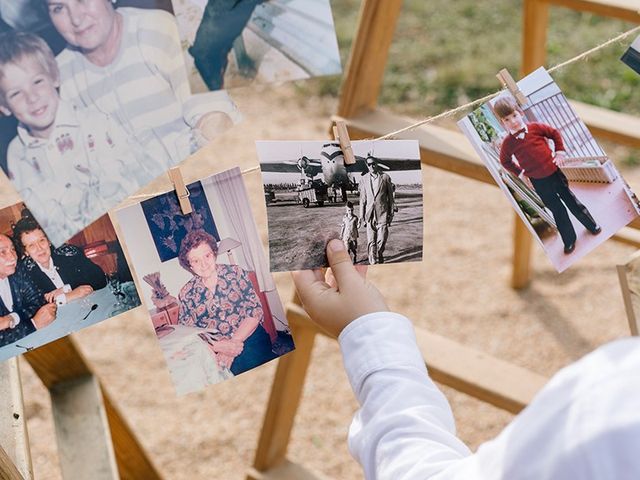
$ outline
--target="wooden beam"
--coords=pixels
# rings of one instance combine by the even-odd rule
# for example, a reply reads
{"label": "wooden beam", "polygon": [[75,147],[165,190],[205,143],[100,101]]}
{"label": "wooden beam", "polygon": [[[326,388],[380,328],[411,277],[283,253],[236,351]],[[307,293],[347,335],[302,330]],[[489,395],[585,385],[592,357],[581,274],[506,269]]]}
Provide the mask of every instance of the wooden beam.
{"label": "wooden beam", "polygon": [[[433,380],[512,413],[517,413],[527,406],[533,397],[548,382],[546,377],[441,336],[431,333],[419,328],[415,328],[418,345]],[[287,309],[291,318],[301,324],[306,324],[311,328],[324,335],[329,336],[312,323],[305,311],[299,305],[289,305]]]}
{"label": "wooden beam", "polygon": [[[287,309],[287,317],[296,345],[296,350],[278,359],[278,365],[272,386],[271,392],[258,443],[253,468],[257,472],[268,472],[284,463],[291,432],[302,394],[304,382],[309,364],[315,338],[316,331],[311,327],[305,313],[304,321],[300,321],[297,305],[292,303]],[[255,478],[248,475],[247,479]]]}
{"label": "wooden beam", "polygon": [[24,478],[14,464],[10,457],[0,445],[0,480],[24,480]]}
{"label": "wooden beam", "polygon": [[510,283],[512,288],[517,289],[521,289],[525,288],[529,285],[531,277],[531,254],[533,242],[533,236],[517,213],[514,212],[513,244],[512,274]]}
{"label": "wooden beam", "polygon": [[524,0],[523,11],[522,61],[520,73],[522,78],[545,64],[546,58],[546,42],[549,14],[549,4],[540,0]]}
{"label": "wooden beam", "polygon": [[9,457],[4,461],[0,459],[0,478],[4,478],[3,475],[14,475],[14,477],[9,476],[8,478],[15,478],[12,468],[7,464],[8,460],[20,474],[20,478],[27,480],[33,480],[33,473],[24,405],[18,358],[15,357],[0,363],[0,444],[3,449],[3,453]]}
{"label": "wooden beam", "polygon": [[[116,408],[104,386],[100,382],[100,387],[109,424],[120,478],[124,480],[160,480],[162,477],[142,447],[121,413]],[[84,357],[73,340],[72,335],[55,341],[25,354],[27,360],[48,389],[52,389],[58,383],[71,381],[93,374],[90,364]]]}
{"label": "wooden beam", "polygon": [[591,132],[595,137],[636,148],[640,148],[640,118],[638,117],[571,100],[570,103],[578,115],[589,128]]}
{"label": "wooden beam", "polygon": [[[421,160],[425,164],[486,183],[496,185],[489,172],[480,161],[472,146],[461,133],[441,127],[429,124],[407,133],[401,134],[396,138],[414,139],[419,141],[421,152]],[[378,109],[358,116],[345,119],[352,139],[360,139],[383,135],[400,129],[413,124],[416,120],[393,114]],[[343,118],[335,116],[334,120]]]}
{"label": "wooden beam", "polygon": [[573,10],[593,13],[601,16],[619,19],[635,23],[640,23],[640,8],[637,0],[545,0],[546,3],[557,6],[565,7]]}
{"label": "wooden beam", "polygon": [[352,116],[360,112],[375,108],[377,104],[390,46],[392,42],[398,17],[402,6],[402,0],[364,0],[361,6],[356,37],[354,39],[342,84],[337,113],[342,116]]}
{"label": "wooden beam", "polygon": [[[419,141],[422,163],[437,168],[488,184],[496,186],[495,182],[475,151],[462,133],[434,125],[428,124],[406,133],[402,134],[396,138],[414,139]],[[381,136],[390,132],[399,130],[415,123],[413,119],[390,113],[379,109],[351,118],[346,118],[335,116],[331,119],[341,119],[345,121],[349,129],[352,140],[369,138]],[[640,217],[630,223],[628,227],[622,229],[611,238],[620,242],[640,248],[640,234],[634,231],[640,229]],[[526,236],[531,237],[530,233],[526,231]],[[512,283],[521,284],[521,281]]]}
{"label": "wooden beam", "polygon": [[328,480],[328,478],[316,472],[312,472],[298,464],[285,460],[282,464],[267,471],[261,472],[253,468],[249,469],[247,476],[247,480]]}

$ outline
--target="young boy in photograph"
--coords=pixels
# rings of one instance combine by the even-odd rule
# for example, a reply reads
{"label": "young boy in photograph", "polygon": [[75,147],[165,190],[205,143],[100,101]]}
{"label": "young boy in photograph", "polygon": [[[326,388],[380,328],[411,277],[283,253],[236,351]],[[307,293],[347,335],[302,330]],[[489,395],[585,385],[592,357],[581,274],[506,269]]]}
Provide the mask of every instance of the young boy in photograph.
{"label": "young boy in photograph", "polygon": [[[508,133],[503,141],[500,152],[500,162],[506,170],[523,179],[527,177],[545,205],[552,213],[564,245],[565,255],[574,252],[577,236],[567,212],[567,208],[591,234],[598,235],[602,229],[595,221],[586,207],[578,200],[569,187],[567,179],[559,168],[566,156],[561,133],[552,126],[541,123],[525,123],[523,115],[513,97],[504,97],[497,100],[493,106],[493,110]],[[549,145],[550,139],[554,144],[553,152]]]}
{"label": "young boy in photograph", "polygon": [[356,263],[357,253],[358,227],[358,217],[354,215],[353,209],[354,207],[352,202],[348,201],[345,207],[345,213],[342,220],[340,237],[342,240],[349,254],[353,255],[353,263]]}
{"label": "young boy in photograph", "polygon": [[8,174],[22,197],[46,232],[54,245],[59,245],[136,189],[154,179],[144,162],[154,162],[131,142],[121,128],[99,112],[79,108],[59,98],[59,71],[53,53],[44,41],[34,34],[8,32],[0,36],[0,113],[15,116],[19,123],[18,134],[10,143],[7,155]]}

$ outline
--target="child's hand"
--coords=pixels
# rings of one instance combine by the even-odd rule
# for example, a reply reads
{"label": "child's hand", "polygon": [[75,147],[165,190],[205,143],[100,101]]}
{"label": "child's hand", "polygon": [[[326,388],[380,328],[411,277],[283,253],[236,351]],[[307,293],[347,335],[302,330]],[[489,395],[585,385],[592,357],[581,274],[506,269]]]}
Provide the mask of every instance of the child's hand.
{"label": "child's hand", "polygon": [[366,272],[366,266],[358,266],[354,267],[342,241],[335,239],[330,241],[327,247],[327,254],[331,268],[324,276],[322,270],[291,272],[300,298],[305,309],[313,321],[333,336],[337,337],[344,328],[352,321],[365,314],[383,311],[389,311],[384,299],[376,288],[365,280]]}
{"label": "child's hand", "polygon": [[233,122],[227,113],[220,112],[209,112],[201,117],[196,126],[196,128],[205,141],[210,141],[233,126]]}
{"label": "child's hand", "polygon": [[560,167],[560,166],[564,166],[567,155],[565,151],[558,151],[555,153],[554,162],[555,164]]}

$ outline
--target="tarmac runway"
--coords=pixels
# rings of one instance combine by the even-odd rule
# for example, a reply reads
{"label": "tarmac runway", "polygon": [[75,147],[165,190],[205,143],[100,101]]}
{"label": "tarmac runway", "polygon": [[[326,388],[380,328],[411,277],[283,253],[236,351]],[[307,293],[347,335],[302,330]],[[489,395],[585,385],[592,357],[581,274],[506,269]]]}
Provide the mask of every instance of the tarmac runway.
{"label": "tarmac runway", "polygon": [[[267,206],[269,236],[269,251],[271,271],[288,271],[322,267],[327,265],[325,253],[325,244],[331,239],[339,237],[342,220],[345,210],[345,204],[339,201],[335,203],[325,203],[323,207],[312,205],[308,209],[295,202],[296,194],[282,192],[276,192],[276,201]],[[398,210],[389,229],[389,236],[384,254],[386,264],[421,260],[423,247],[423,201],[421,189],[397,189],[396,196],[396,203]],[[357,264],[368,264],[366,228],[361,226],[359,233],[357,255]],[[349,195],[349,199],[354,205],[354,215],[359,215],[359,200],[357,195]]]}

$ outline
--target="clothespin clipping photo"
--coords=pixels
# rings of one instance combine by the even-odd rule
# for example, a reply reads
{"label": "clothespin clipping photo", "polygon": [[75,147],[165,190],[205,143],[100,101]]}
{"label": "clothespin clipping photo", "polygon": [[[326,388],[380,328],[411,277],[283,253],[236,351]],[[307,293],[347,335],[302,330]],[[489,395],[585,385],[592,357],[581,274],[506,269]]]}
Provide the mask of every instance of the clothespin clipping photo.
{"label": "clothespin clipping photo", "polygon": [[174,167],[169,170],[169,176],[175,188],[176,194],[177,194],[181,210],[184,215],[188,215],[193,211],[189,197],[190,193],[185,184],[180,167]]}
{"label": "clothespin clipping photo", "polygon": [[353,165],[357,162],[352,148],[350,139],[346,125],[344,121],[337,120],[335,123],[333,130],[335,140],[339,142],[344,157],[344,161],[345,165]]}

